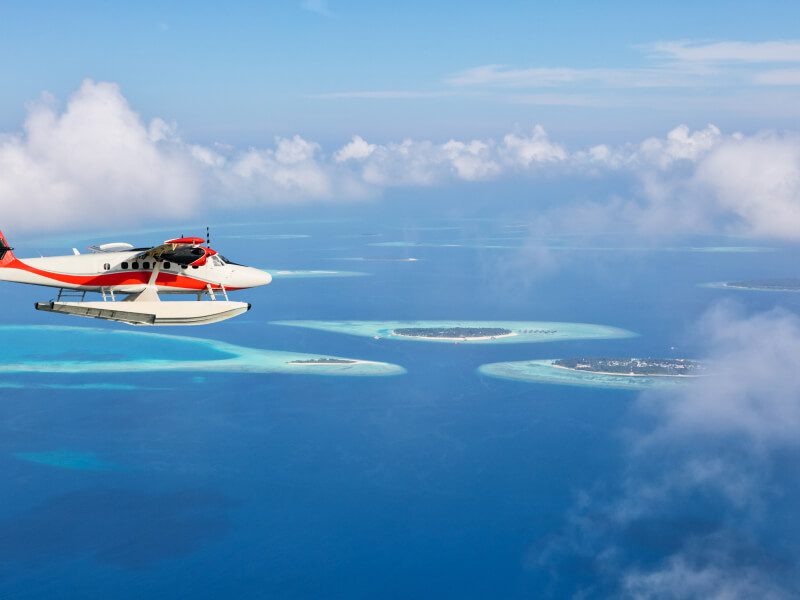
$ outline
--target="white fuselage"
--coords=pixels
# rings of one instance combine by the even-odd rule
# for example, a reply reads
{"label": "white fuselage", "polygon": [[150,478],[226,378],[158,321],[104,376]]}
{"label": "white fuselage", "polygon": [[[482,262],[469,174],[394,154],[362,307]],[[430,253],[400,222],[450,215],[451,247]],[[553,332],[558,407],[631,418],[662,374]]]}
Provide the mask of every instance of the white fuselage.
{"label": "white fuselage", "polygon": [[143,251],[123,251],[23,259],[16,258],[0,270],[0,280],[53,287],[100,292],[109,291],[124,293],[137,293],[152,285],[158,293],[185,293],[224,289],[231,290],[250,288],[268,284],[272,279],[269,273],[255,268],[227,262],[219,256],[210,256],[204,265],[183,267],[174,262],[164,261],[156,262],[152,257],[138,258]]}

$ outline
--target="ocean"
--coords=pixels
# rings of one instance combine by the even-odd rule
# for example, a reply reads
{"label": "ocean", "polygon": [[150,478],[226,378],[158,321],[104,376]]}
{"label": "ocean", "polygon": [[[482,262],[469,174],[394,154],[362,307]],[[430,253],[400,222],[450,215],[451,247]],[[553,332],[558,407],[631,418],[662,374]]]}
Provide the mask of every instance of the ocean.
{"label": "ocean", "polygon": [[[2,324],[23,328],[0,328],[0,362],[33,364],[31,372],[0,373],[0,587],[1,598],[71,598],[456,597],[465,598],[566,597],[588,588],[598,597],[614,588],[582,549],[561,542],[582,499],[611,494],[626,469],[629,432],[643,426],[635,391],[537,384],[485,377],[476,370],[485,363],[578,356],[696,357],[702,342],[694,335],[696,324],[711,307],[726,301],[753,311],[800,308],[800,294],[737,291],[702,287],[708,282],[794,276],[798,256],[795,248],[761,248],[736,238],[633,239],[620,236],[534,238],[520,221],[497,219],[352,219],[216,225],[211,244],[231,260],[274,270],[328,271],[324,276],[277,277],[270,286],[231,295],[254,305],[250,312],[229,321],[205,327],[147,329],[33,311],[33,302],[51,299],[50,289],[4,284],[0,289]],[[440,344],[365,337],[276,325],[275,320],[494,320],[598,323],[634,331],[638,337],[529,344]],[[370,376],[184,371],[93,372],[89,366],[57,374],[35,366],[56,361],[214,360],[214,345],[169,340],[150,333],[199,338],[250,348],[360,358],[402,366],[404,375]],[[155,244],[176,232],[144,231],[125,239],[10,238],[19,256],[69,252],[72,245],[112,241]],[[663,521],[624,539],[628,551],[652,562],[669,553],[675,522]],[[696,520],[681,526],[701,533],[715,517],[711,503]]]}

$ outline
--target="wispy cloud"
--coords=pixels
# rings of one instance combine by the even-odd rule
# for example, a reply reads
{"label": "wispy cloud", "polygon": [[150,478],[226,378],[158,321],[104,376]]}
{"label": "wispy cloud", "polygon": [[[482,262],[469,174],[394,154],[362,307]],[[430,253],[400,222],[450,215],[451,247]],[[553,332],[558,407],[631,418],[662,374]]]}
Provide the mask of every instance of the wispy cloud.
{"label": "wispy cloud", "polygon": [[365,90],[363,91],[351,91],[331,92],[309,95],[313,98],[330,99],[410,99],[439,98],[455,95],[455,92],[447,90],[430,91],[406,90]]}
{"label": "wispy cloud", "polygon": [[777,65],[800,63],[800,41],[788,40],[753,43],[732,41],[708,43],[685,41],[665,41],[636,47],[650,64],[636,68],[584,68],[543,66],[529,67],[514,67],[494,64],[477,66],[446,77],[445,84],[459,88],[573,88],[579,86],[598,88],[706,88],[710,85],[746,87],[750,85],[796,85],[797,70],[775,69]]}
{"label": "wispy cloud", "polygon": [[[591,107],[628,105],[632,100],[644,105],[651,101],[658,101],[663,90],[674,90],[675,94],[670,98],[671,106],[696,104],[698,94],[727,89],[740,95],[732,101],[741,108],[750,105],[741,92],[767,87],[800,85],[800,72],[791,66],[800,62],[800,40],[788,40],[753,42],[730,41],[702,42],[687,40],[675,40],[634,46],[632,60],[643,64],[636,66],[583,67],[551,65],[518,66],[502,64],[487,64],[470,67],[443,77],[439,89],[417,90],[362,90],[318,93],[312,96],[321,99],[426,99],[450,96],[480,96],[491,101],[548,105]],[[611,104],[602,97],[610,91],[620,92]],[[797,98],[789,102],[796,106]]]}
{"label": "wispy cloud", "polygon": [[301,4],[302,8],[307,11],[326,17],[331,17],[335,16],[329,7],[327,0],[303,0]]}
{"label": "wispy cloud", "polygon": [[535,92],[531,93],[516,93],[504,95],[505,100],[513,104],[541,106],[600,107],[618,107],[632,104],[629,100],[621,98],[617,95],[613,96],[595,94],[561,93],[552,93]]}
{"label": "wispy cloud", "polygon": [[763,71],[755,75],[754,80],[757,84],[763,85],[784,86],[800,86],[800,69],[777,69],[773,70]]}
{"label": "wispy cloud", "polygon": [[705,42],[698,42],[687,40],[666,41],[640,46],[651,58],[672,60],[690,63],[795,63],[800,62],[800,40],[788,40],[753,42],[731,41]]}
{"label": "wispy cloud", "polygon": [[544,67],[532,68],[513,68],[506,65],[483,65],[460,72],[446,79],[447,84],[459,87],[547,88],[583,84],[601,84],[608,87],[639,88],[670,87],[683,87],[697,84],[691,77],[693,74],[672,69],[607,69],[548,68]]}

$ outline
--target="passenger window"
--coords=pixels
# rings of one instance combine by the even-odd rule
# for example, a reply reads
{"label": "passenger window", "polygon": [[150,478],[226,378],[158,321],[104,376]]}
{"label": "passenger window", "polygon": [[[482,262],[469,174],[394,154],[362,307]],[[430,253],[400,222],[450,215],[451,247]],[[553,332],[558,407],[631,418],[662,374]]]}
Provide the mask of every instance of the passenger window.
{"label": "passenger window", "polygon": [[128,269],[128,265],[129,266],[127,262],[122,262],[121,264],[121,268],[124,269]]}
{"label": "passenger window", "polygon": [[164,269],[168,269],[167,270],[171,268],[171,263],[169,262],[164,262],[163,265]]}
{"label": "passenger window", "polygon": [[181,265],[182,270],[183,269],[186,269],[187,267],[187,265]]}
{"label": "passenger window", "polygon": [[195,265],[192,265],[193,270],[194,269],[196,269],[199,267]]}
{"label": "passenger window", "polygon": [[139,269],[139,263],[135,261],[132,264],[132,269]]}
{"label": "passenger window", "polygon": [[150,268],[150,263],[146,261],[143,263],[143,267],[146,271],[147,270]]}

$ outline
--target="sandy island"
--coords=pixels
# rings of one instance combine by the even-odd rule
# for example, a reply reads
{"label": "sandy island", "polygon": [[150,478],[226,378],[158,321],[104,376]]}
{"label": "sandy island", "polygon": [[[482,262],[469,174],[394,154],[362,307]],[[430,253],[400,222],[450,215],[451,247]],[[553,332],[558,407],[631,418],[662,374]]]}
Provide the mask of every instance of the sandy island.
{"label": "sandy island", "polygon": [[380,339],[428,343],[437,343],[453,345],[464,344],[504,344],[537,343],[585,339],[608,339],[634,337],[635,333],[614,327],[594,324],[533,321],[469,321],[419,320],[397,321],[371,321],[349,320],[337,321],[291,320],[271,322],[275,325],[292,326]]}

